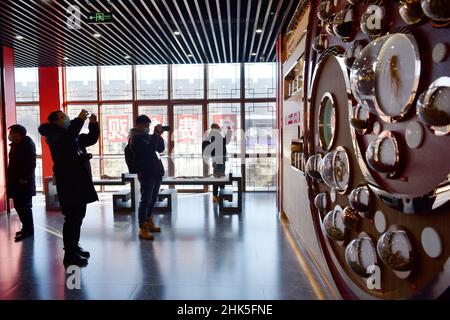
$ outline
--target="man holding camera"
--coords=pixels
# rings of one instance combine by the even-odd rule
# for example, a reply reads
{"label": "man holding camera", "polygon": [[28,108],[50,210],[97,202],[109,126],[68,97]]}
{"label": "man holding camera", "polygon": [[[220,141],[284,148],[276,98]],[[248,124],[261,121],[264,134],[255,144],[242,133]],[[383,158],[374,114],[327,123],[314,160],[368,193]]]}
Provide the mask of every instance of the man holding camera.
{"label": "man holding camera", "polygon": [[[86,110],[82,110],[77,118],[71,121],[67,115],[61,111],[54,111],[48,117],[48,123],[42,124],[39,128],[40,134],[44,136],[50,149],[54,165],[53,170],[56,183],[58,198],[65,220],[63,228],[63,237],[65,254],[63,263],[66,267],[70,265],[87,266],[90,253],[79,246],[81,227],[86,211],[87,204],[99,200],[93,184],[90,162],[92,155],[86,152],[86,148],[97,143],[99,136],[99,127],[96,115],[90,115]],[[88,117],[90,117],[88,134],[79,134]]]}
{"label": "man holding camera", "polygon": [[[145,115],[141,115],[136,118],[135,127],[130,130],[129,141],[129,146],[133,161],[133,168],[129,168],[130,173],[137,173],[141,188],[141,199],[138,210],[139,228],[139,238],[147,240],[154,240],[152,232],[161,232],[160,228],[153,223],[152,215],[164,174],[164,168],[159,154],[165,150],[164,140],[161,136],[164,131],[169,129],[159,124],[155,126],[154,133],[150,136],[150,118]],[[130,167],[130,160],[126,160]]]}

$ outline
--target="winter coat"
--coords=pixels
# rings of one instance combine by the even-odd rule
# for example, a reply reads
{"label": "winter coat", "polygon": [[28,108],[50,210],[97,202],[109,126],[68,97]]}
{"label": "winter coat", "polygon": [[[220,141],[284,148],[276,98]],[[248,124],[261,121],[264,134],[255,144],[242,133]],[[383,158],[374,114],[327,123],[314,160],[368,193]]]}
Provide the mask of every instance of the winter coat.
{"label": "winter coat", "polygon": [[223,137],[219,130],[211,130],[208,136],[209,141],[207,142],[210,144],[214,144],[216,138],[221,139],[222,139],[222,142],[216,147],[222,146],[222,150],[221,148],[216,148],[213,150],[211,155],[213,159],[212,163],[215,164],[225,164],[228,159],[227,158],[227,144],[231,143],[232,131],[228,129],[225,137]]}
{"label": "winter coat", "polygon": [[62,128],[55,124],[46,123],[41,125],[39,129],[40,134],[44,136],[50,149],[54,165],[53,169],[59,201],[62,208],[82,203],[86,204],[99,200],[93,184],[90,162],[89,162],[91,155],[86,152],[86,148],[97,143],[99,136],[99,128],[98,123],[89,123],[89,134],[80,134],[84,121],[79,118],[75,118],[67,129]]}
{"label": "winter coat", "polygon": [[140,171],[138,175],[140,179],[153,178],[162,178],[164,175],[164,167],[159,155],[161,153],[165,150],[165,144],[163,138],[156,134],[151,135],[146,133],[143,133],[133,128],[130,132],[129,138],[131,151],[133,152],[137,167]]}
{"label": "winter coat", "polygon": [[[7,190],[8,198],[25,197],[27,198],[36,195],[35,175],[36,161],[36,148],[34,142],[30,137],[26,136],[18,143],[10,143],[9,161],[7,171]],[[21,184],[19,180],[25,180],[28,182]]]}

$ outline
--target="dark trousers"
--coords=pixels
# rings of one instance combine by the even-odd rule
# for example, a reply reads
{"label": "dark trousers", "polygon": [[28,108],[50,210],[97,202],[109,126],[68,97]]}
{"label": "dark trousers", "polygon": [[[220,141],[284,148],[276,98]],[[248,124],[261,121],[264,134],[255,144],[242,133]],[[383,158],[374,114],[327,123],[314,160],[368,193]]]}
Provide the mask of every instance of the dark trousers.
{"label": "dark trousers", "polygon": [[18,214],[20,220],[22,224],[22,228],[23,232],[30,233],[34,232],[34,227],[32,211],[32,196],[28,196],[24,197],[22,196],[18,196],[20,197],[13,197],[13,200],[14,206]]}
{"label": "dark trousers", "polygon": [[71,253],[76,251],[80,239],[81,227],[82,223],[86,213],[86,204],[81,203],[75,205],[65,206],[62,208],[62,212],[65,217],[65,220],[63,228],[63,236],[64,248],[67,253]]}
{"label": "dark trousers", "polygon": [[[213,176],[216,177],[223,177],[225,174],[225,164],[219,164],[214,162],[213,165]],[[214,196],[218,196],[219,190],[219,186],[221,190],[223,190],[225,186],[223,185],[213,185],[213,194]]]}
{"label": "dark trousers", "polygon": [[147,218],[151,217],[155,204],[157,200],[162,180],[161,178],[139,178],[140,184],[141,200],[139,204],[138,214],[139,224],[140,226],[146,222]]}

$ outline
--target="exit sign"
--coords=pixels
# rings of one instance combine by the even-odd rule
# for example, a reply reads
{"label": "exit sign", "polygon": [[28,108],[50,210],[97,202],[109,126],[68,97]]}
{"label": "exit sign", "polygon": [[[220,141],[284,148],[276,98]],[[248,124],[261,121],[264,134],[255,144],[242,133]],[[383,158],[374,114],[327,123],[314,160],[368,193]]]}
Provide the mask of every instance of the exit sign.
{"label": "exit sign", "polygon": [[88,15],[87,22],[90,23],[111,23],[113,19],[113,16],[112,12],[92,12]]}

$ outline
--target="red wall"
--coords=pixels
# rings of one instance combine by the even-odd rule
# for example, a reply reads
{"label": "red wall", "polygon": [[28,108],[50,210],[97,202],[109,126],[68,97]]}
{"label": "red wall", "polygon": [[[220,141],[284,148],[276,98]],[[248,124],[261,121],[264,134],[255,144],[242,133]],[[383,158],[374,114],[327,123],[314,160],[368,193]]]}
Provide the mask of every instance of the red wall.
{"label": "red wall", "polygon": [[[60,110],[63,102],[61,91],[62,79],[60,69],[57,67],[39,67],[38,71],[39,77],[40,114],[41,123],[47,122],[48,115],[53,111]],[[43,177],[52,176],[53,172],[52,168],[53,164],[48,146],[44,139],[42,139],[42,151],[43,173]]]}
{"label": "red wall", "polygon": [[16,123],[15,94],[14,60],[14,50],[8,47],[2,46],[0,54],[1,77],[0,88],[1,96],[0,101],[1,107],[0,118],[1,116],[0,127],[0,212],[3,212],[7,210],[6,188],[6,178],[7,156],[8,151],[7,128],[11,125]]}

